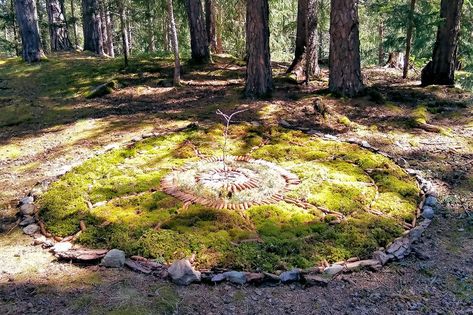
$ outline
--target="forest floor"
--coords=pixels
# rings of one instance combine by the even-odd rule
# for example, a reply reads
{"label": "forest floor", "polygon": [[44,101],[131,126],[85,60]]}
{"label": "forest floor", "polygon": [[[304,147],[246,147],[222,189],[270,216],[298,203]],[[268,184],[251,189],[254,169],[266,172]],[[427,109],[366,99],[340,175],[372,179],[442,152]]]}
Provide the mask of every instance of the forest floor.
{"label": "forest floor", "polygon": [[[292,84],[283,76],[284,64],[274,64],[275,92],[271,99],[259,101],[241,99],[245,73],[239,62],[229,58],[216,58],[215,63],[204,68],[184,67],[182,88],[170,88],[171,63],[168,59],[134,58],[128,71],[120,71],[120,60],[100,59],[81,54],[56,55],[40,65],[26,66],[16,60],[0,61],[0,272],[0,314],[293,314],[473,314],[473,95],[457,88],[437,87],[420,88],[415,80],[403,81],[396,70],[373,68],[363,70],[365,82],[371,88],[367,96],[351,99],[336,98],[324,92],[327,85],[326,74],[308,87]],[[179,287],[165,281],[126,270],[115,270],[92,266],[80,266],[59,262],[48,252],[37,246],[17,228],[16,204],[37,182],[54,176],[92,156],[95,150],[114,144],[120,144],[144,133],[175,130],[193,121],[203,125],[218,122],[215,110],[230,111],[243,108],[249,109],[238,119],[268,125],[281,123],[311,128],[346,139],[353,138],[365,140],[391,154],[405,159],[412,168],[418,169],[435,184],[441,205],[432,224],[415,248],[415,254],[399,262],[390,263],[378,272],[365,271],[342,275],[326,287],[303,287],[297,284],[265,287],[222,285],[215,286],[194,284],[187,287]],[[119,81],[119,88],[109,95],[88,100],[82,96],[96,84],[113,79]],[[426,131],[425,123],[435,127],[438,132]]]}

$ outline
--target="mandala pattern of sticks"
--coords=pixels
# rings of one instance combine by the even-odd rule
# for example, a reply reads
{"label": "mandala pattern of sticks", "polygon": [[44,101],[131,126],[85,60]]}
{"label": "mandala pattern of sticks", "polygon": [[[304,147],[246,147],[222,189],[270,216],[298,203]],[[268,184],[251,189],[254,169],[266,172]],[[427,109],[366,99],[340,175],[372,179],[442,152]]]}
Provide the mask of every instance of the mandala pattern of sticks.
{"label": "mandala pattern of sticks", "polygon": [[186,204],[196,203],[220,209],[245,210],[254,205],[270,204],[285,200],[284,193],[300,183],[300,179],[296,175],[273,163],[263,160],[251,158],[247,156],[225,156],[225,163],[222,157],[216,157],[204,158],[196,162],[188,163],[183,167],[170,173],[162,180],[161,185],[164,192],[181,200]]}

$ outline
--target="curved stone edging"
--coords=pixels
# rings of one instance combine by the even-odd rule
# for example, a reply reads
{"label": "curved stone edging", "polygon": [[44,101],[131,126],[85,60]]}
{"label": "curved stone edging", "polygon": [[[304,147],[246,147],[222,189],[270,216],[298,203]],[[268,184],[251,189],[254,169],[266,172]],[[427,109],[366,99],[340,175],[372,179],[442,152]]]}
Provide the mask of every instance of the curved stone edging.
{"label": "curved stone edging", "polygon": [[[288,283],[299,282],[306,285],[318,285],[325,286],[340,273],[353,272],[364,269],[379,270],[389,262],[403,259],[412,252],[412,244],[419,240],[421,236],[431,223],[438,203],[436,193],[431,182],[422,177],[420,171],[404,167],[408,164],[403,158],[395,158],[379,149],[372,146],[366,141],[361,141],[354,139],[343,140],[336,136],[320,133],[314,130],[290,127],[294,129],[332,141],[352,143],[391,159],[411,176],[415,176],[421,190],[421,201],[418,207],[416,219],[410,230],[405,231],[404,235],[396,239],[385,248],[381,248],[374,252],[371,259],[361,260],[356,257],[329,265],[301,270],[295,269],[283,272],[279,275],[263,272],[245,272],[230,270],[194,270],[191,259],[178,260],[169,266],[157,263],[153,260],[138,256],[133,256],[126,258],[120,254],[124,261],[116,265],[108,265],[104,258],[117,250],[97,249],[88,249],[72,243],[86,227],[81,223],[79,232],[72,236],[64,238],[55,237],[47,232],[38,215],[38,210],[34,204],[35,198],[41,193],[47,189],[50,184],[69,171],[73,166],[65,167],[60,175],[45,180],[36,184],[28,194],[18,204],[20,219],[19,225],[23,227],[23,232],[34,238],[33,244],[48,248],[59,259],[91,264],[96,264],[102,261],[102,265],[110,267],[119,267],[126,266],[134,271],[152,275],[162,278],[169,278],[175,283],[181,285],[187,285],[194,282],[211,283],[215,284],[225,281],[239,285],[247,284],[278,283]],[[123,145],[128,146],[144,139],[164,135],[159,133],[149,133],[133,139]],[[99,155],[118,148],[118,144],[111,144],[94,153]],[[187,127],[172,132],[183,131]]]}

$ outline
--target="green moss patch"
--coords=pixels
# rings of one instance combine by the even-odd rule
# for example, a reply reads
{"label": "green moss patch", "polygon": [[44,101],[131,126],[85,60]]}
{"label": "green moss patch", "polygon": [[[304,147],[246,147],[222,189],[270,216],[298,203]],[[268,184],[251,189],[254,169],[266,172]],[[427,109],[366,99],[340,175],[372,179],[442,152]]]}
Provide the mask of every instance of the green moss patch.
{"label": "green moss patch", "polygon": [[[49,231],[56,235],[65,236],[77,233],[81,219],[87,227],[77,241],[89,247],[121,248],[129,254],[150,257],[162,262],[168,262],[195,254],[197,266],[201,268],[224,267],[247,270],[262,270],[271,271],[296,267],[310,267],[324,260],[332,262],[354,256],[367,257],[379,247],[384,246],[403,233],[403,222],[413,220],[419,199],[419,190],[415,180],[389,159],[351,144],[323,140],[297,132],[288,132],[278,128],[266,129],[240,125],[230,127],[229,155],[249,154],[253,159],[262,159],[275,163],[298,176],[302,182],[286,193],[286,197],[313,205],[304,208],[282,201],[272,204],[253,206],[244,212],[226,209],[217,209],[197,204],[186,205],[159,189],[162,179],[172,171],[198,159],[195,148],[207,156],[219,156],[223,141],[221,124],[206,129],[188,129],[181,132],[144,140],[126,148],[118,149],[90,159],[55,182],[39,199],[40,213]],[[323,209],[345,214],[345,219],[339,224],[332,224]],[[371,210],[382,212],[383,216],[376,215]]]}

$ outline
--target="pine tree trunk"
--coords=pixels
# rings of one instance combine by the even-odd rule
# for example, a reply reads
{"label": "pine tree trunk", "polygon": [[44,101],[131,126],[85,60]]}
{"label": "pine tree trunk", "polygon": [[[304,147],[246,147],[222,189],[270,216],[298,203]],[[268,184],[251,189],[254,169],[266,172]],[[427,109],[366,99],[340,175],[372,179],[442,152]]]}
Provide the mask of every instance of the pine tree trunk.
{"label": "pine tree trunk", "polygon": [[201,0],[186,0],[186,9],[188,17],[191,39],[191,50],[192,62],[196,64],[204,64],[210,62],[210,57],[209,44],[204,17],[203,13]]}
{"label": "pine tree trunk", "polygon": [[269,95],[273,90],[270,58],[269,37],[269,13],[268,0],[254,0],[252,1],[247,1],[246,18],[246,41],[247,61],[246,78],[245,95],[248,97],[264,97]]}
{"label": "pine tree trunk", "polygon": [[205,4],[206,24],[206,28],[208,36],[208,41],[210,45],[210,49],[212,53],[217,53],[217,47],[216,30],[215,9],[214,1],[212,0],[205,0]]}
{"label": "pine tree trunk", "polygon": [[13,39],[14,47],[16,56],[19,56],[20,53],[18,45],[18,38],[17,31],[16,20],[15,7],[14,0],[9,0],[11,1],[10,3],[11,7],[12,17]]}
{"label": "pine tree trunk", "polygon": [[404,57],[403,76],[404,79],[406,79],[408,75],[409,63],[410,53],[412,41],[412,35],[414,23],[413,22],[414,11],[415,11],[416,0],[411,0],[410,4],[410,8],[407,27],[406,42],[406,49]]}
{"label": "pine tree trunk", "polygon": [[109,6],[107,6],[106,9],[105,16],[106,14],[105,19],[107,27],[106,26],[107,34],[107,42],[106,44],[108,47],[109,56],[113,58],[114,57],[115,57],[114,47],[113,40],[113,21]]}
{"label": "pine tree trunk", "polygon": [[122,44],[124,59],[124,64],[125,68],[128,67],[129,51],[129,40],[128,35],[129,33],[127,29],[126,19],[125,14],[126,16],[126,10],[124,2],[124,0],[121,0],[119,4],[119,8],[120,26],[122,38]]}
{"label": "pine tree trunk", "polygon": [[[318,75],[320,71],[318,64],[318,58],[319,54],[318,49],[318,21],[317,17],[318,5],[318,0],[298,0],[298,9],[295,56],[292,63],[286,72],[296,74],[296,80],[299,82],[308,81],[309,78]],[[308,72],[310,76],[306,76]]]}
{"label": "pine tree trunk", "polygon": [[330,33],[330,46],[329,61],[330,65],[329,86],[330,91],[337,94],[351,97],[360,93],[364,88],[362,80],[360,61],[359,23],[358,16],[358,0],[331,0]]}
{"label": "pine tree trunk", "polygon": [[71,10],[71,14],[73,21],[73,25],[74,41],[74,45],[76,49],[79,46],[78,41],[78,37],[77,32],[78,34],[77,27],[77,23],[76,19],[75,14],[74,0],[71,0],[70,2]]}
{"label": "pine tree trunk", "polygon": [[99,0],[99,6],[101,25],[101,31],[102,35],[103,47],[104,52],[106,55],[110,55],[108,43],[108,33],[106,21],[106,13],[105,9],[104,0]]}
{"label": "pine tree trunk", "polygon": [[215,11],[216,31],[216,49],[215,53],[220,54],[224,53],[222,35],[222,28],[223,24],[221,11],[221,7],[217,4],[215,4]]}
{"label": "pine tree trunk", "polygon": [[16,16],[20,31],[22,46],[22,57],[27,62],[38,62],[44,55],[41,44],[38,23],[38,19],[35,0],[16,0],[15,3]]}
{"label": "pine tree trunk", "polygon": [[169,19],[170,26],[171,40],[172,49],[174,54],[174,59],[175,63],[173,81],[175,86],[179,86],[180,84],[180,62],[179,55],[178,40],[175,22],[173,10],[173,5],[172,0],[167,0],[167,11]]}
{"label": "pine tree trunk", "polygon": [[382,18],[380,19],[378,26],[378,34],[379,38],[378,49],[378,63],[380,66],[384,65],[384,54],[385,56],[384,47],[384,22]]}
{"label": "pine tree trunk", "polygon": [[47,0],[47,8],[49,25],[51,45],[51,51],[63,51],[71,49],[72,45],[69,39],[67,27],[63,7],[64,7],[59,0]]}
{"label": "pine tree trunk", "polygon": [[422,71],[421,79],[423,87],[424,86],[435,84],[440,85],[453,85],[457,50],[460,27],[460,23],[463,1],[464,0],[442,0],[440,14],[442,21],[438,28],[436,41],[434,47],[432,61],[429,62]]}
{"label": "pine tree trunk", "polygon": [[99,0],[82,0],[83,27],[84,43],[84,50],[90,51],[100,55],[104,55],[103,41],[102,34],[101,22],[99,6]]}
{"label": "pine tree trunk", "polygon": [[146,0],[147,10],[147,22],[148,44],[147,51],[151,53],[155,51],[156,50],[155,43],[154,22],[154,17],[153,10],[151,7],[150,0]]}
{"label": "pine tree trunk", "polygon": [[307,23],[306,41],[305,66],[305,78],[307,84],[311,78],[320,74],[320,69],[318,63],[319,56],[317,47],[318,43],[318,0],[308,0]]}
{"label": "pine tree trunk", "polygon": [[132,33],[131,16],[130,7],[126,7],[125,5],[125,21],[127,33],[128,45],[128,51],[130,55],[131,53],[131,52],[133,48],[133,40]]}
{"label": "pine tree trunk", "polygon": [[298,64],[300,64],[303,59],[303,55],[305,50],[306,42],[307,27],[308,5],[309,0],[298,0],[297,21],[296,39],[295,54],[293,61],[287,71],[290,74]]}

